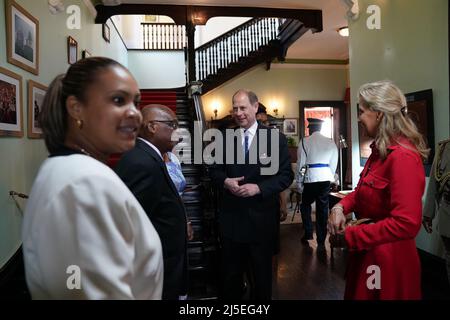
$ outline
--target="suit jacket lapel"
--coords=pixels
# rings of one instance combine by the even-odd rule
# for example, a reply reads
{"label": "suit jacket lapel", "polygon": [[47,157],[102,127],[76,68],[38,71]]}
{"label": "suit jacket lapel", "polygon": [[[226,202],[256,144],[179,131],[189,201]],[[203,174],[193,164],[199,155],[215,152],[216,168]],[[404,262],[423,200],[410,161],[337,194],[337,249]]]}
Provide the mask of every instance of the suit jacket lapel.
{"label": "suit jacket lapel", "polygon": [[154,159],[159,165],[161,169],[164,173],[165,177],[173,192],[179,197],[179,194],[167,170],[167,168],[161,157],[156,152],[156,151],[147,144],[144,142],[138,139],[137,142],[139,148],[140,148],[153,157]]}

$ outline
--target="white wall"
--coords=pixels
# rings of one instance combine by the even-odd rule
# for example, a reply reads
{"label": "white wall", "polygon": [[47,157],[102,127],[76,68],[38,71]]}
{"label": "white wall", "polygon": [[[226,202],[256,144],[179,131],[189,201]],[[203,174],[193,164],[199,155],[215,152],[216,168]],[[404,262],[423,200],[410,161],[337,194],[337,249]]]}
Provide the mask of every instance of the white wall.
{"label": "white wall", "polygon": [[213,17],[207,21],[206,25],[202,26],[196,26],[195,33],[195,48],[196,48],[221,35],[225,33],[239,25],[251,19],[252,18],[232,17]]}
{"label": "white wall", "polygon": [[[357,91],[360,85],[368,82],[385,79],[392,79],[405,93],[428,89],[433,89],[435,145],[438,141],[448,138],[450,133],[449,114],[449,94],[448,27],[448,0],[410,0],[406,1],[360,0],[359,5],[363,13],[358,21],[350,23],[350,77],[352,97],[352,143],[353,184],[357,183],[362,169],[359,164],[359,153],[356,105]],[[416,240],[418,247],[431,253],[438,255],[443,255],[442,242],[439,237],[435,226],[433,233],[430,237],[422,228]],[[364,10],[370,5],[378,5],[381,10],[381,30],[368,30],[366,23],[367,15]]]}
{"label": "white wall", "polygon": [[143,89],[155,89],[181,87],[186,85],[186,81],[185,70],[184,53],[179,51],[151,51],[137,50],[128,52],[128,67],[138,82],[139,87]]}
{"label": "white wall", "polygon": [[[28,194],[36,174],[42,162],[48,156],[43,139],[27,139],[27,83],[29,79],[48,86],[55,76],[66,72],[69,66],[67,60],[67,36],[72,36],[78,43],[78,56],[81,60],[81,51],[87,49],[92,55],[105,56],[115,59],[125,65],[128,63],[126,50],[110,21],[108,23],[111,29],[111,43],[105,42],[102,37],[102,26],[94,23],[94,18],[81,0],[64,0],[66,7],[70,5],[78,5],[81,10],[81,30],[68,30],[66,23],[69,16],[64,12],[54,15],[49,13],[47,1],[16,0],[16,2],[24,8],[33,16],[39,20],[40,36],[39,74],[35,75],[8,63],[6,57],[5,0],[0,0],[0,53],[0,66],[22,76],[22,84],[23,96],[22,101],[24,138],[0,137],[0,269],[17,250],[21,244],[21,229],[22,215],[8,194],[12,190]],[[26,204],[26,200],[19,200],[22,209]]]}

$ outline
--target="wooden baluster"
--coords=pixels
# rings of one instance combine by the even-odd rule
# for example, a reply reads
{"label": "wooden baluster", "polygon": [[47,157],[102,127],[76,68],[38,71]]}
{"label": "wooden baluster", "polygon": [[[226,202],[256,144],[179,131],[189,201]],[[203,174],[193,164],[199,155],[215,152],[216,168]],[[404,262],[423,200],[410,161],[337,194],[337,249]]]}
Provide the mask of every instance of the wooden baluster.
{"label": "wooden baluster", "polygon": [[276,19],[275,18],[271,18],[272,34],[271,39],[274,40],[277,38],[276,21]]}
{"label": "wooden baluster", "polygon": [[239,30],[238,33],[238,46],[237,44],[238,49],[237,54],[238,52],[237,59],[238,61],[242,54],[242,30]]}
{"label": "wooden baluster", "polygon": [[216,41],[215,47],[216,49],[216,73],[218,73],[218,71],[220,68],[220,45],[219,41]]}
{"label": "wooden baluster", "polygon": [[220,68],[224,68],[225,67],[225,63],[224,54],[225,53],[224,46],[224,40],[223,38],[220,42]]}
{"label": "wooden baluster", "polygon": [[218,68],[218,50],[217,43],[216,41],[213,45],[214,51],[214,73],[217,74]]}
{"label": "wooden baluster", "polygon": [[243,51],[243,56],[246,56],[247,54],[247,41],[246,28],[244,27],[242,31],[243,37],[243,41],[242,45]]}
{"label": "wooden baluster", "polygon": [[161,25],[161,28],[163,49],[167,49],[167,34],[166,29],[167,29],[165,25]]}
{"label": "wooden baluster", "polygon": [[143,33],[142,31],[143,39],[143,48],[146,49],[145,42],[145,25],[141,26],[143,27]]}
{"label": "wooden baluster", "polygon": [[207,75],[207,58],[206,53],[207,53],[206,49],[204,49],[202,50],[203,64],[203,75],[202,79],[205,79]]}
{"label": "wooden baluster", "polygon": [[207,51],[207,58],[208,70],[207,74],[208,76],[212,74],[213,73],[212,66],[212,53],[211,46],[208,46]]}
{"label": "wooden baluster", "polygon": [[229,64],[230,66],[231,61],[230,52],[231,54],[230,45],[231,37],[229,36],[228,35],[227,40],[226,52],[227,62],[226,67],[228,68]]}
{"label": "wooden baluster", "polygon": [[204,49],[200,52],[202,52],[202,65],[203,63],[202,70],[202,81],[206,76],[207,71],[206,68],[206,52]]}
{"label": "wooden baluster", "polygon": [[256,36],[257,44],[256,42],[258,49],[261,45],[261,26],[259,18],[258,21],[256,25],[256,30],[257,38]]}
{"label": "wooden baluster", "polygon": [[235,44],[234,46],[235,33],[233,32],[230,36],[230,58],[231,62],[234,62],[234,56]]}
{"label": "wooden baluster", "polygon": [[253,22],[251,28],[251,45],[252,51],[256,51],[256,33],[255,29],[256,25],[255,22]]}

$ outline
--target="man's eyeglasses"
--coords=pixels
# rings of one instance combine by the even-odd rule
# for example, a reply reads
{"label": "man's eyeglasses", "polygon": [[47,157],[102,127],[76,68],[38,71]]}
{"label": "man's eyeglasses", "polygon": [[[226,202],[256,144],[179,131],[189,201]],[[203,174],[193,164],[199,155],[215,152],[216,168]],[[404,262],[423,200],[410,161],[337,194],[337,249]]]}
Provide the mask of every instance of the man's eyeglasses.
{"label": "man's eyeglasses", "polygon": [[153,120],[149,121],[150,123],[155,122],[163,123],[175,130],[176,129],[178,128],[178,122],[174,120],[170,121],[170,120]]}

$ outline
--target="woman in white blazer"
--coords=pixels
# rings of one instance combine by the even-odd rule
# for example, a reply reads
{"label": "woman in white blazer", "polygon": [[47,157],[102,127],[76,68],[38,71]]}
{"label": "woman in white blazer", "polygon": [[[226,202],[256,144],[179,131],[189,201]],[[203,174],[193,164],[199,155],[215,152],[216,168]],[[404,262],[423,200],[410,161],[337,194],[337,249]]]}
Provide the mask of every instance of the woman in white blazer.
{"label": "woman in white blazer", "polygon": [[142,118],[136,107],[139,102],[140,93],[137,83],[127,69],[115,61],[107,58],[95,57],[81,60],[70,67],[66,75],[60,75],[53,80],[46,94],[40,116],[40,123],[50,155],[42,164],[32,188],[25,213],[22,232],[26,279],[33,299],[161,299],[163,272],[162,252],[160,240],[153,226],[137,200],[123,183],[105,163],[110,154],[125,152],[133,147]]}

